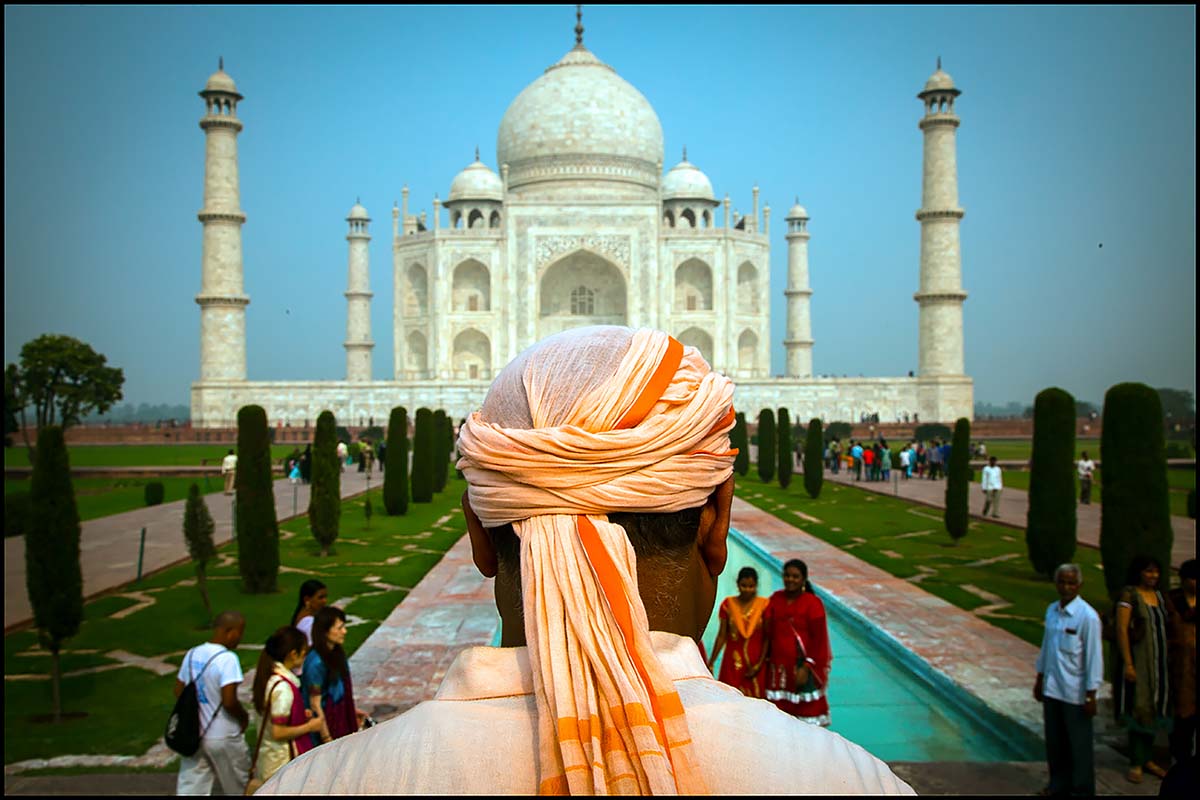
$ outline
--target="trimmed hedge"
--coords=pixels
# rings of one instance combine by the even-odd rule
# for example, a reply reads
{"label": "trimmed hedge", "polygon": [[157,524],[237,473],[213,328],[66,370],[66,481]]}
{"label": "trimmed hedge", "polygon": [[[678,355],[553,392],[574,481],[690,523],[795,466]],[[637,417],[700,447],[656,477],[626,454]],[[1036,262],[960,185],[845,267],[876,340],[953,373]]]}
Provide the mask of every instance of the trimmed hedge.
{"label": "trimmed hedge", "polygon": [[757,435],[758,445],[758,461],[757,468],[760,479],[766,483],[770,483],[774,477],[776,465],[776,457],[775,450],[777,437],[774,413],[769,409],[763,409],[759,415]]}
{"label": "trimmed hedge", "polygon": [[970,421],[961,417],[955,424],[949,462],[947,466],[947,483],[945,493],[945,503],[944,522],[947,531],[955,542],[966,535],[969,522],[969,493],[971,477],[971,471],[969,463],[970,453]]}
{"label": "trimmed hedge", "polygon": [[260,405],[247,405],[238,411],[238,429],[235,512],[239,570],[242,580],[242,591],[252,594],[272,593],[276,591],[279,565],[279,538],[274,497],[269,431],[266,412]]}
{"label": "trimmed hedge", "polygon": [[787,489],[790,484],[794,462],[794,448],[792,427],[788,410],[781,407],[778,411],[778,450],[777,454],[778,464],[778,477],[781,488]]}
{"label": "trimmed hedge", "polygon": [[321,549],[321,556],[327,556],[331,546],[339,534],[341,509],[340,480],[342,466],[337,455],[337,429],[335,415],[326,409],[318,417],[315,435],[310,497],[308,512],[311,531]]}
{"label": "trimmed hedge", "polygon": [[433,413],[427,408],[419,408],[415,414],[413,459],[412,468],[412,501],[419,503],[427,503],[432,501],[434,491],[435,449],[435,437]]}
{"label": "trimmed hedge", "polygon": [[1037,573],[1052,579],[1058,566],[1071,561],[1076,550],[1075,445],[1075,400],[1071,394],[1053,386],[1036,395],[1034,407],[1034,425],[1029,484],[1026,541],[1030,562]]}
{"label": "trimmed hedge", "polygon": [[750,450],[744,412],[735,412],[735,425],[730,434],[731,447],[738,450],[734,465],[734,471],[739,475],[744,476],[748,474],[750,467]]}
{"label": "trimmed hedge", "polygon": [[1161,400],[1154,389],[1142,383],[1123,383],[1111,387],[1105,397],[1101,446],[1101,484],[1102,492],[1100,545],[1106,585],[1111,596],[1116,597],[1126,582],[1129,563],[1139,555],[1154,556],[1162,566],[1159,588],[1165,592],[1169,585],[1173,530],[1170,521]]}
{"label": "trimmed hedge", "polygon": [[146,506],[153,506],[161,504],[164,500],[165,496],[165,487],[163,483],[158,481],[153,481],[147,483],[144,487],[144,500]]}
{"label": "trimmed hedge", "polygon": [[409,445],[407,412],[404,407],[394,407],[390,413],[387,433],[386,450],[393,467],[384,471],[383,501],[387,515],[393,516],[406,514],[409,500],[408,473],[408,449]]}
{"label": "trimmed hedge", "polygon": [[824,440],[821,419],[815,418],[810,421],[807,432],[805,449],[804,466],[804,481],[805,489],[810,498],[815,499],[819,497],[823,483],[824,463]]}

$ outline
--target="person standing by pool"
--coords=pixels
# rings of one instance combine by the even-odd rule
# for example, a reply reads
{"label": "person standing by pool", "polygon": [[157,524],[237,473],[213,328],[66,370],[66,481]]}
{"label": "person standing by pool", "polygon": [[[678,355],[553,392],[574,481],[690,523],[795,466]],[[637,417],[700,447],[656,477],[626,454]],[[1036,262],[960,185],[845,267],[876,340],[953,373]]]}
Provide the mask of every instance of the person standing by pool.
{"label": "person standing by pool", "polygon": [[1073,564],[1062,564],[1055,571],[1055,582],[1060,601],[1050,604],[1045,615],[1043,640],[1036,665],[1037,676],[1033,690],[1034,698],[1043,705],[1044,729],[1050,782],[1042,792],[1046,795],[1066,794],[1091,796],[1095,794],[1093,719],[1097,710],[1097,693],[1103,677],[1103,657],[1100,615],[1078,595],[1083,580],[1080,566]]}
{"label": "person standing by pool", "polygon": [[827,727],[831,721],[825,690],[832,661],[825,610],[822,603],[811,589],[806,563],[793,558],[784,565],[783,576],[784,589],[773,594],[764,613],[764,625],[768,647],[768,670],[765,697],[783,711],[805,722]]}
{"label": "person standing by pool", "polygon": [[1173,697],[1174,720],[1170,740],[1171,753],[1176,762],[1183,762],[1194,757],[1197,725],[1196,712],[1196,610],[1197,562],[1195,558],[1183,562],[1179,570],[1181,586],[1168,592],[1170,678]]}
{"label": "person standing by pool", "polygon": [[302,673],[302,691],[309,709],[320,708],[331,737],[336,739],[358,731],[366,715],[355,708],[353,689],[348,662],[343,646],[346,636],[345,613],[337,607],[326,606],[315,614],[312,631],[313,645],[304,662]]}
{"label": "person standing by pool", "polygon": [[762,623],[763,614],[769,601],[757,595],[758,573],[753,567],[743,567],[738,574],[737,584],[740,594],[725,598],[719,609],[720,625],[708,666],[710,671],[720,655],[722,648],[728,643],[728,649],[720,667],[719,680],[742,691],[746,696],[760,699],[764,697],[763,668],[766,654]]}
{"label": "person standing by pool", "polygon": [[1120,594],[1116,610],[1117,668],[1113,681],[1113,700],[1117,721],[1129,731],[1131,766],[1126,778],[1133,783],[1141,783],[1144,770],[1160,778],[1165,775],[1165,769],[1151,760],[1154,737],[1159,730],[1170,730],[1172,722],[1169,680],[1167,668],[1167,643],[1166,604],[1157,588],[1162,568],[1155,557],[1138,556],[1131,562],[1127,585]]}
{"label": "person standing by pool", "polygon": [[324,583],[316,579],[309,579],[302,584],[299,590],[299,599],[290,623],[305,634],[309,647],[312,646],[313,637],[312,632],[315,614],[328,604],[328,589]]}

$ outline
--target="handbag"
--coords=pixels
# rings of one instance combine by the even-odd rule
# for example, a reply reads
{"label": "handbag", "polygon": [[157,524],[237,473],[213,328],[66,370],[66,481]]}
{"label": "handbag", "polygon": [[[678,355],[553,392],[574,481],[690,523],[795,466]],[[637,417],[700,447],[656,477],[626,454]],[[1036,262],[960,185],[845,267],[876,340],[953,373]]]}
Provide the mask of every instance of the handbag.
{"label": "handbag", "polygon": [[279,685],[277,681],[269,693],[264,704],[264,709],[256,746],[249,772],[249,777],[243,795],[248,796],[252,795],[263,785],[264,781],[256,776],[257,761],[260,753],[263,739],[268,722],[267,715],[271,706],[271,698],[275,690]]}
{"label": "handbag", "polygon": [[[208,725],[204,731],[200,730],[200,712],[196,682],[203,676],[204,672],[214,659],[228,650],[223,650],[213,656],[206,662],[199,675],[192,677],[179,695],[167,722],[163,739],[170,749],[186,757],[194,755],[199,749],[203,736],[207,731]],[[209,722],[209,727],[220,712],[218,708]],[[189,660],[191,649],[185,657],[185,661]]]}

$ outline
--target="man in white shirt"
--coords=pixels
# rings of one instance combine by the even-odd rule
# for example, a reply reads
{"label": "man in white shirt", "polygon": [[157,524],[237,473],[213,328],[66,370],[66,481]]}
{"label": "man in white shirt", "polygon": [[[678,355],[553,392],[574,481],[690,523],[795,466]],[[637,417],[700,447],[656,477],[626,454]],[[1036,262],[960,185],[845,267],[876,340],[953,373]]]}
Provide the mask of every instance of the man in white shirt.
{"label": "man in white shirt", "polygon": [[1080,504],[1090,504],[1090,499],[1095,463],[1088,456],[1087,451],[1081,452],[1081,458],[1077,463],[1077,468],[1080,485]]}
{"label": "man in white shirt", "polygon": [[208,795],[212,792],[214,776],[219,781],[223,794],[243,794],[249,776],[250,758],[243,735],[249,720],[247,712],[238,700],[236,692],[244,677],[235,649],[241,641],[246,626],[243,615],[235,611],[226,611],[215,617],[213,634],[210,640],[189,650],[178,672],[174,692],[177,698],[189,682],[195,681],[200,714],[201,747],[194,755],[182,757],[177,783],[176,795]]}
{"label": "man in white shirt", "polygon": [[990,507],[994,518],[999,518],[999,501],[1002,485],[1001,468],[996,465],[996,456],[990,456],[989,461],[989,466],[983,468],[981,485],[985,496],[985,501],[982,512],[982,516],[987,516]]}
{"label": "man in white shirt", "polygon": [[1035,699],[1043,705],[1049,783],[1043,794],[1095,795],[1092,720],[1097,710],[1097,694],[1103,674],[1103,661],[1100,618],[1095,610],[1078,595],[1083,580],[1080,568],[1073,564],[1063,564],[1056,569],[1055,582],[1061,600],[1050,605],[1046,613],[1043,641],[1036,665],[1037,676],[1033,691]]}
{"label": "man in white shirt", "polygon": [[224,479],[224,494],[229,495],[234,493],[234,483],[236,475],[237,457],[234,450],[230,449],[222,462],[222,472]]}

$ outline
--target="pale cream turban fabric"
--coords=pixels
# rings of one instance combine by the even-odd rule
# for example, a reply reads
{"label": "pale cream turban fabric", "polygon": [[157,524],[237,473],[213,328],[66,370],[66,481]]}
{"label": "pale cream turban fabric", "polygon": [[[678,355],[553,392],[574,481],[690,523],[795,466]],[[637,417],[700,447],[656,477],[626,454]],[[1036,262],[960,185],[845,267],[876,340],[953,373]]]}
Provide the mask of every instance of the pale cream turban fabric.
{"label": "pale cream turban fabric", "polygon": [[512,523],[521,543],[523,611],[539,717],[539,791],[544,794],[666,794],[706,792],[679,697],[651,648],[646,612],[638,592],[635,554],[623,528],[608,521],[608,512],[668,513],[700,506],[732,473],[734,455],[727,436],[734,423],[732,381],[711,371],[699,352],[658,331],[593,326],[557,334],[523,352],[497,377],[480,412],[472,414],[460,431],[458,467],[468,480],[470,506],[487,528]]}

